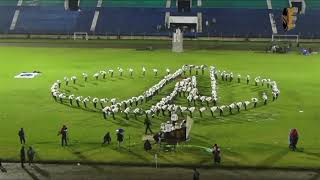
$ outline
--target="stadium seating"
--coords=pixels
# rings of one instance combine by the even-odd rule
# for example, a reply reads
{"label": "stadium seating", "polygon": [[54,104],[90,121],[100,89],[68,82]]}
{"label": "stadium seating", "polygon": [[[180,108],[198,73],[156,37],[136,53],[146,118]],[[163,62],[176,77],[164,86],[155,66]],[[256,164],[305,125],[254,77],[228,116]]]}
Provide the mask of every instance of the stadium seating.
{"label": "stadium seating", "polygon": [[[265,0],[203,0],[203,5],[204,7],[219,8],[234,8],[253,9],[266,9],[267,5]],[[282,8],[288,6],[288,0],[272,0],[272,4],[274,8]]]}
{"label": "stadium seating", "polygon": [[[272,32],[271,29],[268,11],[263,9],[239,9],[227,8],[229,9],[222,8],[214,9],[210,8],[203,11],[204,16],[203,20],[209,22],[209,26],[206,28],[204,24],[204,36],[213,36],[234,37],[271,37]],[[211,23],[214,18],[215,23]]]}
{"label": "stadium seating", "polygon": [[307,8],[312,9],[320,9],[320,1],[318,0],[308,0],[307,3]]}
{"label": "stadium seating", "polygon": [[105,2],[103,6],[106,7],[165,7],[165,0],[109,0]]}
{"label": "stadium seating", "polygon": [[164,25],[165,17],[165,13],[164,9],[154,8],[103,8],[101,12],[102,12],[99,19],[97,24],[96,33],[101,34],[107,34],[138,35],[146,35],[150,34],[155,35],[160,35],[160,33],[157,29],[157,25]]}
{"label": "stadium seating", "polygon": [[51,0],[53,1],[47,0],[36,0],[38,1],[32,0],[23,0],[22,6],[59,6],[63,7],[64,3],[64,0]]}
{"label": "stadium seating", "polygon": [[10,25],[15,11],[15,7],[13,6],[0,6],[0,33],[7,33],[9,30]]}
{"label": "stadium seating", "polygon": [[[198,12],[202,12],[203,27],[203,32],[196,35],[199,36],[247,37],[271,37],[272,33],[269,16],[269,11],[274,14],[279,34],[298,34],[305,38],[311,38],[320,37],[320,33],[316,30],[320,29],[320,23],[313,20],[320,16],[320,0],[308,0],[306,14],[298,16],[297,28],[287,33],[283,32],[281,25],[281,17],[282,9],[288,6],[288,0],[272,0],[273,9],[268,11],[266,1],[262,0],[202,0],[202,7],[197,7],[197,1],[193,1],[191,12],[179,14],[176,7],[176,0],[171,0],[171,7],[166,9],[166,0],[104,0],[101,7],[96,7],[98,0],[80,0],[80,11],[73,11],[65,10],[64,4],[65,0],[23,0],[22,7],[17,7],[18,0],[0,0],[0,33],[25,33],[48,34],[73,34],[73,32],[87,32],[91,34],[136,35],[168,35],[171,33],[164,28],[165,20],[165,13],[168,12],[173,15],[196,16]],[[15,26],[14,30],[9,30],[16,8],[20,10],[20,15]],[[95,11],[100,13],[95,30],[91,33],[90,29]]]}
{"label": "stadium seating", "polygon": [[73,32],[79,31],[83,32],[89,31],[90,25],[94,14],[93,10],[88,10],[84,9],[80,12],[76,11],[65,11],[63,7],[55,7],[51,6],[47,7],[35,6],[28,6],[21,8],[20,17],[17,22],[16,27],[14,31],[16,33],[53,34],[73,34]]}

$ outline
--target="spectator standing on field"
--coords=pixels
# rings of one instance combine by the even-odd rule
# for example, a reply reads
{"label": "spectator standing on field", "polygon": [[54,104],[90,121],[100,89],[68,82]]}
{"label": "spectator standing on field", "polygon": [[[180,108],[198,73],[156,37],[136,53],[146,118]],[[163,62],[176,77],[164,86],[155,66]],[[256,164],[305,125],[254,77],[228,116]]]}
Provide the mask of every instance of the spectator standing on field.
{"label": "spectator standing on field", "polygon": [[1,172],[6,173],[7,171],[2,165],[1,158],[0,161],[0,168]]}
{"label": "spectator standing on field", "polygon": [[200,180],[200,174],[195,167],[193,170],[194,171],[193,174],[193,180]]}
{"label": "spectator standing on field", "polygon": [[123,129],[118,129],[117,132],[116,136],[117,134],[118,147],[120,148],[121,145],[124,139],[124,134],[122,133],[124,133]]}
{"label": "spectator standing on field", "polygon": [[212,150],[214,158],[214,164],[220,164],[221,160],[221,151],[220,147],[216,144],[213,146],[213,150]]}
{"label": "spectator standing on field", "polygon": [[152,135],[153,133],[151,129],[151,124],[152,124],[150,119],[148,118],[146,118],[144,124],[146,126],[145,129],[145,134],[147,134],[148,130]]}
{"label": "spectator standing on field", "polygon": [[25,137],[25,133],[23,128],[21,128],[18,133],[19,139],[20,137],[20,142],[21,144],[25,144],[26,142]]}
{"label": "spectator standing on field", "polygon": [[35,153],[34,149],[30,146],[27,152],[29,167],[32,163],[33,164]]}
{"label": "spectator standing on field", "polygon": [[24,164],[26,159],[25,151],[25,147],[23,145],[20,150],[20,157],[21,167],[24,168]]}
{"label": "spectator standing on field", "polygon": [[102,145],[106,144],[110,144],[111,140],[110,132],[107,132],[104,137],[103,140],[103,141]]}
{"label": "spectator standing on field", "polygon": [[292,129],[291,128],[289,135],[289,148],[293,151],[297,150],[296,149],[296,146],[298,142],[299,136],[299,134],[296,128]]}
{"label": "spectator standing on field", "polygon": [[144,143],[144,147],[145,151],[148,151],[152,149],[152,146],[149,140],[146,140]]}
{"label": "spectator standing on field", "polygon": [[58,135],[61,135],[61,146],[68,146],[68,138],[67,140],[68,133],[68,129],[65,124],[64,126],[63,124],[63,126],[59,132]]}

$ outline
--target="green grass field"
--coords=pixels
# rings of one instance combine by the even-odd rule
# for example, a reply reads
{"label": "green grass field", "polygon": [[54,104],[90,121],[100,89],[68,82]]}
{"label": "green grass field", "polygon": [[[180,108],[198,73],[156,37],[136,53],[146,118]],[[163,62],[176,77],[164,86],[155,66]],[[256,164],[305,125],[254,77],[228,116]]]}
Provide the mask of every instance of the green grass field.
{"label": "green grass field", "polygon": [[[318,135],[320,90],[319,72],[320,66],[319,55],[305,57],[297,54],[277,55],[259,52],[235,51],[187,51],[182,54],[174,54],[169,51],[163,50],[149,52],[126,49],[78,48],[38,48],[0,47],[0,81],[1,85],[0,92],[0,158],[7,160],[18,160],[20,146],[17,133],[20,127],[26,128],[27,145],[32,145],[37,152],[36,160],[88,161],[118,163],[142,163],[149,164],[153,162],[153,156],[157,151],[156,147],[150,152],[144,152],[142,138],[144,133],[143,116],[136,120],[132,116],[129,121],[125,120],[123,115],[119,115],[115,121],[111,118],[104,120],[101,113],[75,108],[55,102],[50,95],[50,87],[54,81],[75,75],[80,77],[83,72],[92,74],[104,69],[121,67],[125,69],[131,67],[140,72],[143,65],[148,69],[158,68],[160,73],[158,77],[154,77],[150,71],[145,78],[136,73],[132,79],[127,73],[121,78],[116,75],[113,79],[109,77],[105,80],[94,80],[91,76],[87,84],[79,77],[79,84],[66,88],[76,94],[123,99],[140,94],[160,80],[164,76],[166,67],[175,70],[186,64],[200,64],[214,65],[220,70],[225,70],[244,75],[250,74],[252,79],[256,76],[268,77],[277,81],[282,94],[278,101],[238,114],[212,118],[209,112],[205,114],[203,118],[195,115],[191,138],[187,146],[179,146],[176,152],[160,152],[158,156],[160,163],[190,165],[195,164],[207,165],[212,164],[212,155],[200,147],[210,147],[217,142],[222,148],[222,165],[249,166],[285,167],[301,167],[320,168],[320,139]],[[230,103],[234,101],[250,99],[261,94],[266,88],[233,83],[226,84],[219,81],[219,94],[223,103]],[[288,150],[288,138],[289,128],[298,128],[300,137],[298,146],[301,152],[292,152]],[[69,127],[71,145],[64,148],[60,146],[60,137],[56,134],[64,123]],[[198,80],[200,93],[210,94],[210,84],[208,71],[204,76],[199,75]],[[35,79],[14,79],[13,77],[20,72],[38,70],[44,73]],[[120,127],[126,128],[125,145],[119,150],[116,143],[115,130]],[[107,130],[112,133],[113,143],[108,146],[101,147],[102,137]],[[174,82],[165,88],[155,99],[142,107],[150,106],[173,89]],[[153,131],[158,130],[160,123],[166,121],[167,117],[158,116],[153,121]],[[178,99],[178,103],[187,104],[184,99]],[[129,134],[131,144],[129,149]],[[89,109],[93,110],[92,104]]]}

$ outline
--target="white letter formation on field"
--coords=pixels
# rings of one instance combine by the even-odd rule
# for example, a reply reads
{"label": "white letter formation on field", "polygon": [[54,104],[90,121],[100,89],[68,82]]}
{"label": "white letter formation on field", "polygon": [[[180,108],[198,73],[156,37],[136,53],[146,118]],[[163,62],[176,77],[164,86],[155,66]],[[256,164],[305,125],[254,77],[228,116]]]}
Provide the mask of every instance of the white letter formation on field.
{"label": "white letter formation on field", "polygon": [[[138,105],[149,101],[161,91],[161,89],[169,83],[175,80],[183,74],[186,75],[186,71],[190,71],[190,75],[193,68],[196,70],[201,69],[203,74],[207,66],[205,65],[198,66],[192,65],[185,65],[170,75],[170,70],[166,69],[167,74],[163,79],[140,95],[126,99],[127,100],[117,101],[117,98],[105,98],[76,96],[72,94],[67,94],[61,91],[61,81],[57,80],[51,87],[51,94],[54,99],[63,103],[65,99],[68,99],[71,106],[73,105],[73,100],[75,100],[77,106],[80,107],[82,103],[84,107],[87,108],[87,103],[91,102],[96,109],[99,103],[105,118],[111,114],[114,118],[115,113],[124,113],[128,119],[130,113],[133,113],[136,118],[138,115],[145,114],[148,119],[150,116],[159,115],[161,111],[164,116],[167,111],[170,117],[171,114],[189,112],[190,117],[192,117],[195,110],[199,110],[199,115],[202,117],[203,112],[210,111],[211,115],[214,116],[214,112],[219,111],[221,117],[227,109],[231,115],[235,109],[239,113],[241,109],[246,110],[251,103],[253,108],[257,107],[260,98],[254,97],[249,100],[234,102],[228,105],[217,106],[218,99],[217,86],[218,75],[220,72],[221,80],[231,82],[233,81],[233,72],[217,71],[215,67],[211,66],[208,68],[210,77],[211,87],[211,96],[203,96],[199,94],[197,87],[197,80],[196,76],[193,76],[183,79],[175,84],[173,91],[167,96],[162,98],[159,102],[147,109],[144,110],[137,107]],[[262,86],[266,85],[269,89],[271,87],[272,90],[273,102],[279,97],[280,92],[276,82],[269,79],[261,79],[259,76],[255,78],[255,86],[261,85]],[[178,97],[184,96],[188,101],[188,107],[184,107],[179,105],[174,104],[174,100]],[[92,75],[97,80],[101,77],[105,80],[107,72],[105,71],[101,71]],[[264,92],[261,98],[265,106],[267,104],[268,96]],[[88,78],[88,74],[82,73],[85,83]],[[77,77],[73,75],[70,79],[76,84]],[[118,67],[119,72],[119,76],[123,76],[123,69]],[[69,81],[69,77],[64,77],[67,87]],[[152,69],[156,77],[159,69]],[[250,76],[245,76],[247,84],[249,84]],[[107,70],[113,78],[113,69]],[[133,68],[129,69],[130,76],[133,76]],[[143,66],[142,71],[144,77],[145,75],[146,69]],[[242,75],[238,74],[238,84]],[[199,102],[200,107],[196,107],[196,102]],[[131,108],[134,104],[137,108]],[[105,105],[110,102],[109,106]]]}

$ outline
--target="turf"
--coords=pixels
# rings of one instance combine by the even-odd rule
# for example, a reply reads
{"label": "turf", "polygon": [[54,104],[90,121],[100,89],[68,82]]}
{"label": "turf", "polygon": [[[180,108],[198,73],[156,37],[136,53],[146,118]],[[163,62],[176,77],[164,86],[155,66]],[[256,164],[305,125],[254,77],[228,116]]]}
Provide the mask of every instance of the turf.
{"label": "turf", "polygon": [[[93,161],[97,162],[130,163],[142,163],[151,164],[155,153],[159,154],[159,162],[165,164],[180,164],[185,165],[200,164],[205,165],[212,164],[212,155],[200,147],[210,147],[215,143],[221,144],[222,150],[223,165],[283,167],[305,167],[320,168],[320,143],[318,133],[319,108],[318,103],[320,99],[319,91],[320,84],[318,80],[320,64],[318,55],[305,57],[294,53],[285,55],[266,54],[261,52],[231,51],[187,51],[182,54],[174,54],[169,51],[163,50],[149,52],[126,49],[78,48],[35,48],[1,47],[0,74],[0,120],[1,124],[0,137],[0,158],[8,160],[18,160],[20,144],[17,134],[19,128],[24,126],[27,138],[27,145],[32,145],[37,152],[36,160]],[[165,68],[176,69],[184,64],[202,64],[215,65],[218,69],[231,71],[245,75],[269,77],[277,81],[281,91],[281,95],[278,101],[271,103],[266,106],[261,105],[256,109],[229,116],[212,118],[210,113],[206,113],[202,119],[196,114],[194,119],[195,123],[191,133],[191,140],[185,145],[179,146],[176,152],[157,152],[157,146],[150,152],[144,152],[142,144],[142,137],[144,133],[143,116],[136,120],[132,117],[127,121],[120,114],[115,121],[111,118],[104,120],[101,113],[95,112],[92,106],[88,109],[80,109],[63,104],[57,103],[51,98],[49,89],[53,82],[58,79],[62,80],[64,76],[80,75],[84,72],[91,74],[103,69],[121,67],[125,69],[131,67],[140,72],[142,65],[149,69],[158,68],[160,73],[158,77],[154,77],[149,71],[145,78],[137,74],[132,78],[127,74],[122,78],[116,77],[95,81],[91,76],[88,84],[79,79],[79,84],[64,88],[77,94],[111,98],[116,97],[122,99],[140,94],[149,87],[158,82],[165,73]],[[226,84],[219,81],[219,92],[222,103],[230,103],[236,100],[242,100],[257,96],[266,91],[265,87],[257,87],[250,85],[232,83]],[[289,129],[295,127],[300,131],[299,152],[288,152],[288,135]],[[57,133],[64,123],[69,127],[71,146],[62,148]],[[30,80],[13,78],[18,72],[38,70],[44,73],[41,76]],[[204,76],[198,75],[200,93],[210,94],[209,76],[207,72]],[[121,126],[126,130],[124,147],[118,149],[115,140],[115,130]],[[112,145],[101,147],[102,137],[106,131],[111,131],[113,140]],[[141,107],[147,107],[171,91],[174,84],[170,84],[152,101]],[[166,121],[167,117],[158,116],[153,121],[153,129],[157,130],[161,122]],[[185,99],[178,99],[177,103],[186,104]]]}

